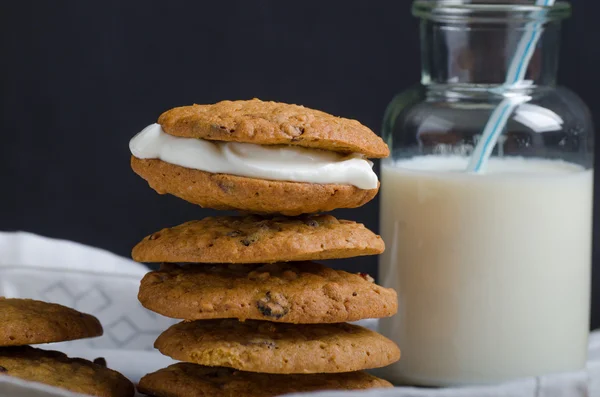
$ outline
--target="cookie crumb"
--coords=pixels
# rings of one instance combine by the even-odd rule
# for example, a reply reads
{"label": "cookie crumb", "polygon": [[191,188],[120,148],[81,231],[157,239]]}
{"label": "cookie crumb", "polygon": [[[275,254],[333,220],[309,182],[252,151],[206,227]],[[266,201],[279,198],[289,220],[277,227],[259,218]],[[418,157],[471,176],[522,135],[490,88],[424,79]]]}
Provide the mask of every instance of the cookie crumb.
{"label": "cookie crumb", "polygon": [[160,236],[160,232],[156,232],[158,233],[155,233],[149,236],[148,240],[155,240],[159,238]]}
{"label": "cookie crumb", "polygon": [[366,273],[359,272],[358,275],[364,279],[369,282],[374,283],[375,279],[368,274]]}

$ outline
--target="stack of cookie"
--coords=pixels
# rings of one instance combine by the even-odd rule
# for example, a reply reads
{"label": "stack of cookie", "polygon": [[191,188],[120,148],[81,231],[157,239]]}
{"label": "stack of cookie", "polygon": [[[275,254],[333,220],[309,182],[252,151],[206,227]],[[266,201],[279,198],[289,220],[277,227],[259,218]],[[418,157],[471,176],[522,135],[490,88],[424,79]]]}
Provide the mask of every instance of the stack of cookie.
{"label": "stack of cookie", "polygon": [[161,269],[147,274],[142,281],[138,297],[144,307],[166,316],[186,320],[169,328],[156,340],[155,347],[173,359],[184,361],[141,378],[139,390],[158,397],[198,395],[225,396],[274,396],[296,391],[390,387],[389,383],[360,370],[388,365],[399,359],[400,351],[393,342],[370,330],[347,322],[396,314],[397,293],[374,284],[369,275],[346,273],[311,261],[379,254],[384,250],[383,240],[360,224],[313,213],[360,206],[376,196],[379,184],[367,157],[386,157],[390,151],[380,138],[357,121],[339,118],[300,106],[254,100],[181,107],[168,111],[131,141],[132,168],[160,194],[169,193],[204,207],[242,211],[243,215],[212,217],[161,230],[145,238],[132,250],[135,261],[162,263]]}
{"label": "stack of cookie", "polygon": [[84,394],[103,397],[133,397],[134,391],[132,383],[119,373],[107,368],[103,359],[98,359],[93,362],[78,358],[69,358],[62,353],[34,348],[27,345],[66,341],[99,336],[104,332],[98,320],[94,317],[60,305],[27,299],[8,299],[0,297],[0,376],[11,376],[34,382],[38,382]]}

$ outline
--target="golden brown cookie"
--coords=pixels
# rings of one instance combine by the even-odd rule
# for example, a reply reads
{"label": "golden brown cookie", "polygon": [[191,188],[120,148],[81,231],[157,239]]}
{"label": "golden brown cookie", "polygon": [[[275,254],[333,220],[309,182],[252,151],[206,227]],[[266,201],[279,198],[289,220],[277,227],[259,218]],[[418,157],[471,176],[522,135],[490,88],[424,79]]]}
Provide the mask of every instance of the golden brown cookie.
{"label": "golden brown cookie", "polygon": [[307,392],[321,390],[360,390],[376,388],[388,388],[393,387],[390,383],[362,371],[334,374],[297,374],[283,375],[245,372],[223,367],[210,367],[187,363],[178,363],[147,375],[140,380],[138,390],[143,393],[157,397],[273,397],[296,392]]}
{"label": "golden brown cookie", "polygon": [[166,133],[176,136],[211,140],[241,142],[263,145],[284,144],[348,153],[360,153],[373,158],[381,158],[389,156],[389,149],[382,139],[367,127],[357,121],[333,116],[324,112],[307,108],[302,106],[273,102],[264,102],[258,99],[250,100],[224,101],[215,104],[178,107],[167,111],[160,116],[158,121]]}
{"label": "golden brown cookie", "polygon": [[0,376],[5,375],[12,376],[29,381],[37,382],[69,390],[74,392],[103,397],[130,397],[134,395],[134,388],[131,382],[118,372],[80,358],[69,358],[64,354],[60,352],[37,349],[27,346],[20,346],[16,347],[0,347]]}
{"label": "golden brown cookie", "polygon": [[0,346],[11,346],[57,342],[100,336],[103,332],[102,326],[95,317],[61,305],[28,299],[9,299],[0,297]]}
{"label": "golden brown cookie", "polygon": [[290,262],[286,263],[214,265],[210,264],[176,265],[164,265],[161,270],[150,272],[142,279],[138,297],[145,308],[169,317],[192,320],[228,318],[264,320],[289,323],[333,323],[390,316],[397,312],[397,296],[394,290],[376,285],[368,275],[354,274],[339,270],[335,270],[313,262]]}
{"label": "golden brown cookie", "polygon": [[218,216],[190,222],[171,228],[166,228],[147,237],[134,247],[132,254],[133,259],[139,262],[204,263],[269,263],[289,261],[320,260],[380,254],[384,249],[384,244],[382,239],[359,223],[337,219],[329,215],[315,215],[298,218],[249,216]]}
{"label": "golden brown cookie", "polygon": [[370,201],[378,193],[378,188],[365,190],[351,185],[323,184],[266,180],[225,174],[216,174],[183,167],[155,159],[141,159],[131,156],[131,166],[135,173],[147,181],[151,188],[160,194],[170,194],[202,207],[223,210],[238,210],[257,213],[279,213],[292,216],[307,213],[325,212],[340,208],[352,208],[359,207]]}
{"label": "golden brown cookie", "polygon": [[280,374],[340,373],[380,367],[391,364],[400,358],[400,351],[392,341],[366,328],[346,323],[301,325],[276,323],[252,320],[241,322],[234,319],[185,322],[173,325],[159,336],[154,345],[162,353],[177,360],[209,366],[219,366],[228,367],[244,371]]}

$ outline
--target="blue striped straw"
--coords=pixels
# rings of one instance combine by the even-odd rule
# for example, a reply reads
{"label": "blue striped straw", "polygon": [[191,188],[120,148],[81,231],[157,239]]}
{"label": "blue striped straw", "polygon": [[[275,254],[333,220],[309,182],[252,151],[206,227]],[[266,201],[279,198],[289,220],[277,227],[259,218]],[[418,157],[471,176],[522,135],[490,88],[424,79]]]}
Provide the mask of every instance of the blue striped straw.
{"label": "blue striped straw", "polygon": [[[530,100],[530,97],[523,95],[518,95],[504,98],[492,113],[473,152],[466,171],[478,173],[484,169],[489,159],[490,155],[515,108],[521,104]],[[521,39],[518,45],[514,56],[511,61],[505,82],[500,89],[501,94],[507,89],[523,83],[526,71],[542,33],[541,28],[541,22],[534,21],[527,24],[526,32]],[[554,5],[555,0],[537,0],[535,5],[547,7]]]}

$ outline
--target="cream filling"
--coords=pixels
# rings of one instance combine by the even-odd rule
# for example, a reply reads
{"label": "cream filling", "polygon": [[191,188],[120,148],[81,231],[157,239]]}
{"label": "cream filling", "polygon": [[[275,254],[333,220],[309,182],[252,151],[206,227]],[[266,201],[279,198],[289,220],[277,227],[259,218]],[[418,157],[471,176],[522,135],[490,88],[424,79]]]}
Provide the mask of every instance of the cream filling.
{"label": "cream filling", "polygon": [[215,141],[191,138],[176,137],[165,133],[159,124],[152,124],[133,137],[129,144],[132,155],[140,159],[158,159],[171,164],[212,173],[221,173],[261,179],[324,184],[346,184],[353,185],[361,189],[373,189],[378,187],[378,179],[372,168],[374,164],[359,154],[345,155],[330,151],[305,148],[297,146],[261,145],[246,143]]}

